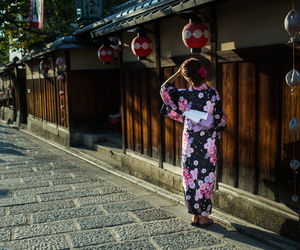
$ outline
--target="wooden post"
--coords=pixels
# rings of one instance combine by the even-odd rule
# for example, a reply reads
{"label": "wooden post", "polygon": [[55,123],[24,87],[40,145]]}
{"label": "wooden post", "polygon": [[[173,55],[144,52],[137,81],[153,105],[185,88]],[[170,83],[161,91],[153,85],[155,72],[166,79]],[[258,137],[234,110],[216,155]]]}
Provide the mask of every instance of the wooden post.
{"label": "wooden post", "polygon": [[[66,127],[69,127],[69,132],[71,136],[72,128],[72,108],[71,97],[72,93],[70,83],[70,52],[69,50],[65,50],[65,60],[66,66],[65,77],[66,75],[65,84],[66,84],[65,91],[65,99],[67,104],[65,108],[65,113],[66,111],[65,118]],[[71,145],[71,140],[70,143]]]}
{"label": "wooden post", "polygon": [[32,78],[31,84],[31,88],[30,92],[32,101],[33,109],[33,114],[32,114],[34,118],[36,117],[35,108],[35,98],[34,93],[35,95],[34,88],[34,81],[33,77],[34,71],[34,62],[32,59],[31,76],[31,80]]}
{"label": "wooden post", "polygon": [[[54,67],[53,77],[54,89],[55,93],[54,100],[55,98],[55,103],[54,108],[55,106],[56,121],[57,126],[58,124],[58,108],[57,101],[58,103],[57,94],[57,88],[56,84],[57,86],[56,80],[57,82],[57,76],[56,67]],[[55,59],[55,54],[53,54],[53,62],[57,61]]]}
{"label": "wooden post", "polygon": [[[161,82],[162,80],[161,68],[160,55],[160,28],[159,23],[156,23],[155,26],[155,42],[156,62],[156,74],[158,78],[158,81]],[[164,117],[160,114],[160,129],[158,149],[159,167],[162,168],[163,168],[163,148],[164,142],[163,144],[164,134]]]}
{"label": "wooden post", "polygon": [[[221,89],[218,83],[218,79],[217,74],[218,70],[217,51],[217,24],[216,20],[217,16],[216,11],[216,4],[213,3],[210,7],[210,36],[211,56],[211,78],[215,80],[211,83],[220,89]],[[215,189],[218,189],[218,182],[221,178],[222,170],[222,159],[219,159],[217,165],[215,172],[215,177],[216,175],[215,182]],[[220,146],[218,147],[219,155],[221,155],[220,149],[222,148]],[[214,78],[213,76],[214,73]]]}
{"label": "wooden post", "polygon": [[124,73],[123,56],[123,36],[122,32],[120,32],[121,48],[119,55],[120,75],[120,81],[121,97],[121,101],[122,119],[121,123],[122,129],[122,145],[123,153],[126,154],[127,142],[127,125],[126,108],[126,104],[125,99],[126,101],[125,94],[126,96],[125,89],[125,81],[124,77],[125,77]]}

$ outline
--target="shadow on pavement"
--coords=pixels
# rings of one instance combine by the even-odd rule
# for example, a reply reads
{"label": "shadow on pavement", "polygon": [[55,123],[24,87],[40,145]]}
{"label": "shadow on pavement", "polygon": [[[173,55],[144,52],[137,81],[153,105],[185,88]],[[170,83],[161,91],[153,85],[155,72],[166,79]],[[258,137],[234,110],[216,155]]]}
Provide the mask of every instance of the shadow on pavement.
{"label": "shadow on pavement", "polygon": [[24,154],[18,150],[25,150],[25,148],[17,146],[11,143],[1,142],[0,143],[0,154],[6,154],[10,155],[10,154],[19,156],[23,156]]}
{"label": "shadow on pavement", "polygon": [[1,190],[0,188],[0,198],[6,198],[11,197],[11,192],[8,190]]}

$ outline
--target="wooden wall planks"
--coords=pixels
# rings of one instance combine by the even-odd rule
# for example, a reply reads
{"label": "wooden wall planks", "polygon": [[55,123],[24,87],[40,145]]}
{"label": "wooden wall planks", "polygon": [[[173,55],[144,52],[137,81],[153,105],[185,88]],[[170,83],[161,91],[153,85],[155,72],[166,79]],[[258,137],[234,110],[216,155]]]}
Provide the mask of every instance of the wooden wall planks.
{"label": "wooden wall planks", "polygon": [[[298,88],[295,95],[291,97],[289,88],[284,81],[284,76],[288,71],[287,63],[272,61],[262,61],[260,62],[240,62],[226,63],[222,64],[220,68],[223,104],[228,118],[227,127],[223,134],[221,155],[222,163],[221,180],[222,182],[265,197],[272,200],[279,200],[293,206],[290,198],[292,194],[293,186],[293,172],[289,167],[289,162],[294,156],[294,144],[289,132],[289,121],[297,112],[297,117],[300,117],[299,109],[297,104],[300,93]],[[300,158],[299,132],[296,139],[296,158]],[[300,180],[297,176],[298,193]]]}
{"label": "wooden wall planks", "polygon": [[237,89],[237,67],[236,63],[232,63],[228,64],[223,64],[221,68],[221,72],[222,76],[221,81],[223,100],[223,106],[225,111],[228,118],[227,126],[225,130],[222,135],[223,138],[222,141],[223,142],[221,146],[223,155],[222,156],[222,174],[221,178],[222,182],[226,183],[232,186],[237,186],[236,179],[237,179],[238,159],[237,149],[238,147],[236,136],[238,129],[238,125],[237,118],[236,114],[238,110],[238,106],[237,104],[238,100]]}
{"label": "wooden wall planks", "polygon": [[[121,104],[120,81],[120,75],[119,70],[76,70],[70,71],[69,80],[70,84],[69,88],[71,92],[69,95],[70,103],[72,107],[69,112],[70,120],[72,123],[72,128],[77,130],[96,131],[101,131],[108,129],[108,115],[119,113]],[[62,89],[67,93],[67,89],[64,84]],[[68,106],[64,115],[68,115]],[[59,105],[62,105],[61,99]],[[64,102],[65,106],[66,102]]]}
{"label": "wooden wall planks", "polygon": [[66,93],[65,83],[59,83],[55,77],[44,77],[46,78],[34,79],[27,79],[26,84],[27,105],[28,113],[33,116],[59,125],[64,127],[68,127],[66,116],[66,114],[61,110],[61,106],[64,102],[65,110],[67,110],[66,94],[62,100],[59,95],[59,90],[64,90]]}

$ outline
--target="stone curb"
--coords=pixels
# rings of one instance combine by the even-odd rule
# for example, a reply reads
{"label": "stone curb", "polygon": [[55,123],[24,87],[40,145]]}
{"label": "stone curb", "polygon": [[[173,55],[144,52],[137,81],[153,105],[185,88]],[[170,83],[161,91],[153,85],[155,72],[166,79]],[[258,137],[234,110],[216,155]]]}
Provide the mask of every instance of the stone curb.
{"label": "stone curb", "polygon": [[[300,249],[300,244],[294,241],[284,237],[260,227],[249,223],[245,221],[224,213],[216,209],[215,208],[211,216],[213,218],[219,223],[227,227],[237,231],[251,238],[261,241],[261,242],[278,249]],[[108,164],[87,154],[86,154],[79,150],[74,148],[68,148],[53,142],[45,139],[25,129],[21,128],[17,128],[18,130],[22,132],[45,142],[63,151],[89,163],[90,164],[99,168],[105,171],[128,181],[132,183],[140,186],[148,190],[158,194],[166,198],[184,205],[184,200],[182,196],[172,193],[164,189],[149,183],[138,178],[123,172],[112,167]]]}

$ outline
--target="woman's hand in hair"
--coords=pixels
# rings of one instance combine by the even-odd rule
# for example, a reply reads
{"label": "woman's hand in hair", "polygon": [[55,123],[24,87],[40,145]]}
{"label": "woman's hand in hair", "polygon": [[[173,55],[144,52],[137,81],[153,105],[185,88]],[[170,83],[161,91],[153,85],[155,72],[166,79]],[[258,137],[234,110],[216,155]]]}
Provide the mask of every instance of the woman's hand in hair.
{"label": "woman's hand in hair", "polygon": [[163,83],[161,87],[165,87],[163,86],[167,83],[171,83],[176,80],[178,76],[181,75],[181,68],[179,68],[176,72]]}

